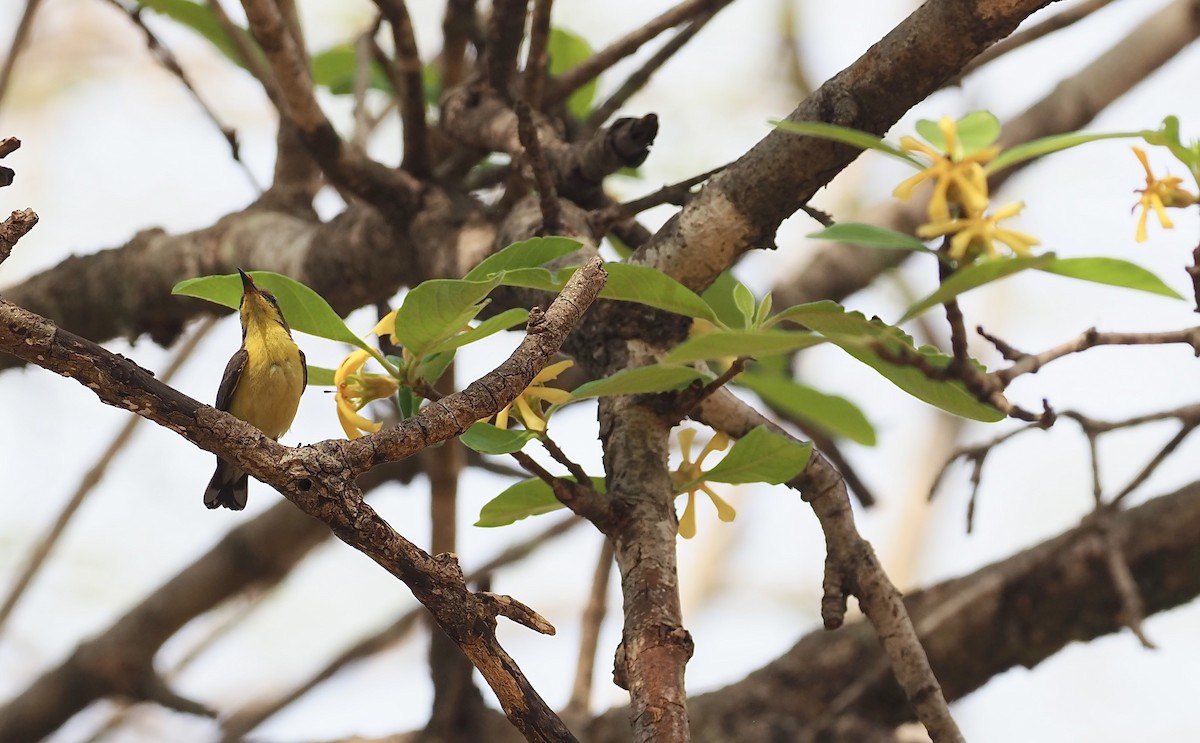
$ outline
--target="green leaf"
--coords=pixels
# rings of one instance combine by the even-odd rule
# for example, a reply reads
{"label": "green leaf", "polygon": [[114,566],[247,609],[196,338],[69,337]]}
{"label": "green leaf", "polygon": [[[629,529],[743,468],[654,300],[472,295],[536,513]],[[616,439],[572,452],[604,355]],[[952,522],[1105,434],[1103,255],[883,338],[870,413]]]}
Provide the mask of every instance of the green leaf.
{"label": "green leaf", "polygon": [[[495,527],[507,525],[528,517],[551,512],[563,508],[562,504],[555,496],[550,486],[541,479],[530,479],[512,485],[483,506],[475,526],[482,527]],[[592,486],[599,493],[605,492],[603,478],[592,477]],[[566,477],[562,479],[574,481],[573,477]]]}
{"label": "green leaf", "polygon": [[912,339],[901,330],[876,319],[868,320],[859,312],[848,312],[839,304],[828,300],[790,307],[780,314],[821,334],[855,358],[871,367],[902,390],[927,403],[953,414],[980,421],[991,422],[1002,420],[1004,416],[1000,411],[977,400],[960,382],[931,379],[914,366],[884,361],[873,347],[881,346],[891,355],[918,353],[928,365],[940,369],[945,368],[952,359],[933,348],[925,347],[914,349]]}
{"label": "green leaf", "polygon": [[437,383],[456,356],[456,349],[429,353],[421,357],[418,369],[420,377],[432,385]]}
{"label": "green leaf", "polygon": [[[312,56],[311,65],[314,82],[329,89],[334,95],[351,95],[354,91],[358,68],[358,58],[354,44],[345,43],[328,49]],[[382,68],[372,59],[367,79],[368,88],[393,93],[390,81]]]}
{"label": "green leaf", "polygon": [[647,266],[619,263],[607,263],[604,267],[609,277],[599,296],[606,299],[636,302],[685,316],[718,322],[716,314],[700,296],[678,282],[655,269]]}
{"label": "green leaf", "polygon": [[1143,132],[1104,133],[1100,134],[1086,134],[1079,132],[1069,132],[1036,139],[1005,150],[996,158],[984,166],[984,170],[989,175],[1022,162],[1095,141],[1109,139],[1141,137]]}
{"label": "green leaf", "polygon": [[[998,119],[988,111],[975,111],[968,114],[955,122],[957,136],[955,150],[951,155],[956,161],[995,144],[1000,134],[1000,124]],[[916,123],[915,128],[918,133],[935,148],[943,152],[947,152],[947,142],[937,122],[923,119]]]}
{"label": "green leaf", "polygon": [[[281,274],[264,271],[249,272],[256,285],[273,293],[291,329],[308,334],[354,345],[360,348],[369,348],[366,343],[351,331],[344,322],[322,297],[305,285]],[[229,275],[200,277],[179,282],[172,290],[173,294],[203,299],[237,310],[243,292],[240,278],[237,274]]]}
{"label": "green leaf", "polygon": [[738,440],[721,461],[701,477],[702,481],[735,484],[762,482],[779,485],[790,480],[803,471],[810,457],[812,446],[810,442],[798,442],[786,436],[775,433],[760,425]]}
{"label": "green leaf", "polygon": [[611,395],[658,393],[682,389],[699,380],[709,380],[711,376],[686,366],[663,364],[652,364],[645,366],[622,370],[608,377],[582,384],[572,392],[572,396],[576,399]]}
{"label": "green leaf", "polygon": [[[206,6],[190,0],[138,0],[139,5],[166,16],[198,33],[211,43],[233,63],[243,68],[247,66],[235,45],[210,9]],[[248,43],[249,47],[257,52],[258,48],[251,35],[239,26],[238,31]]]}
{"label": "green leaf", "polygon": [[1048,264],[1055,259],[1052,253],[1039,256],[1006,258],[984,260],[957,270],[941,284],[937,290],[908,308],[897,323],[902,323],[919,315],[930,308],[942,304],[967,291],[1030,268],[1038,268]]}
{"label": "green leaf", "polygon": [[764,328],[772,308],[773,300],[772,293],[768,291],[758,305],[755,311],[754,316],[751,322],[751,327],[758,328]]}
{"label": "green leaf", "polygon": [[[547,48],[550,74],[556,77],[579,65],[593,55],[593,50],[586,40],[576,34],[557,27],[551,27]],[[570,95],[567,102],[567,109],[576,118],[582,120],[587,117],[597,89],[598,79],[593,78]]]}
{"label": "green leaf", "polygon": [[1104,257],[1080,257],[1078,258],[1055,258],[1046,264],[1035,268],[1042,271],[1091,282],[1133,289],[1178,299],[1183,298],[1151,272],[1133,263],[1119,259]]}
{"label": "green leaf", "polygon": [[809,234],[808,237],[879,248],[904,250],[937,254],[925,245],[922,241],[911,235],[874,225],[858,223],[838,223],[818,232]]}
{"label": "green leaf", "polygon": [[742,328],[746,327],[745,319],[740,311],[734,298],[736,287],[740,285],[729,270],[719,274],[712,284],[701,294],[702,299],[706,302],[717,317],[720,325],[732,328]]}
{"label": "green leaf", "polygon": [[770,121],[778,128],[784,131],[836,141],[866,150],[875,150],[899,159],[919,169],[924,167],[917,159],[872,134],[858,130],[821,122],[807,121]]}
{"label": "green leaf", "polygon": [[409,291],[397,313],[395,323],[395,336],[398,342],[418,358],[430,353],[442,343],[455,335],[482,310],[484,298],[499,284],[499,276],[483,281],[436,279],[423,282]]}
{"label": "green leaf", "polygon": [[307,386],[334,386],[335,370],[311,365],[307,366]]}
{"label": "green leaf", "polygon": [[824,339],[816,335],[799,331],[767,330],[729,330],[717,329],[692,336],[674,348],[664,358],[664,362],[679,363],[743,356],[758,358],[798,350],[822,343]]}
{"label": "green leaf", "polygon": [[743,326],[748,327],[752,319],[756,304],[754,296],[746,286],[740,282],[735,285],[733,293],[733,299],[736,307],[743,319]]}
{"label": "green leaf", "polygon": [[458,438],[469,448],[480,453],[495,455],[509,454],[519,451],[532,439],[537,437],[537,432],[526,430],[510,430],[502,429],[488,423],[476,422]]}
{"label": "green leaf", "polygon": [[559,273],[567,278],[559,278],[552,274],[548,269],[538,267],[534,268],[519,268],[506,270],[494,275],[499,278],[500,283],[507,286],[520,287],[558,293],[565,285],[566,281],[575,269],[571,268],[561,269]]}
{"label": "green leaf", "polygon": [[997,117],[989,111],[981,110],[968,113],[957,121],[957,131],[959,144],[965,157],[991,146],[998,141],[1001,131],[1001,126]]}
{"label": "green leaf", "polygon": [[482,280],[494,273],[514,269],[539,267],[548,262],[572,253],[583,247],[581,242],[564,237],[552,236],[548,237],[537,237],[514,243],[489,256],[464,276],[466,280]]}
{"label": "green leaf", "polygon": [[846,438],[867,446],[874,446],[877,442],[875,429],[859,408],[845,398],[824,393],[785,377],[757,371],[742,373],[733,382],[754,392],[774,408],[834,436]]}
{"label": "green leaf", "polygon": [[915,131],[936,150],[945,153],[947,149],[947,142],[936,121],[925,119],[920,119],[914,124]]}
{"label": "green leaf", "polygon": [[431,352],[439,352],[458,348],[477,341],[501,331],[506,330],[526,322],[528,318],[529,312],[522,308],[512,308],[483,321],[477,326],[471,329],[455,335],[439,344]]}

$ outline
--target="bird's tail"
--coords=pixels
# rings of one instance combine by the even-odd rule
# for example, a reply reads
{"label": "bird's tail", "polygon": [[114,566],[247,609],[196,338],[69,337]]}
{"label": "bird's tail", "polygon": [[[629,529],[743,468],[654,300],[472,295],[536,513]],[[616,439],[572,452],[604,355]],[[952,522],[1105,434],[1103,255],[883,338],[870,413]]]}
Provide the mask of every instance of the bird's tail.
{"label": "bird's tail", "polygon": [[204,494],[204,505],[210,509],[214,509],[220,506],[234,510],[241,510],[245,508],[247,502],[248,486],[248,475],[233,465],[223,460],[218,459],[216,470]]}

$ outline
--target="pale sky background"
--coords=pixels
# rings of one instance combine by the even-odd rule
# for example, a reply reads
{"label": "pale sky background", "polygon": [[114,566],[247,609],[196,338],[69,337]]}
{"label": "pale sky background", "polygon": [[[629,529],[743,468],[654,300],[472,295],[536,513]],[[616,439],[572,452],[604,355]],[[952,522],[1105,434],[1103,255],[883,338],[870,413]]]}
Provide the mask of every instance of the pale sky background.
{"label": "pale sky background", "polygon": [[[0,115],[0,136],[18,136],[24,146],[4,162],[18,172],[16,184],[0,191],[0,213],[32,206],[42,221],[0,268],[0,291],[66,258],[123,244],[139,229],[195,230],[246,204],[254,195],[219,135],[175,80],[150,61],[137,31],[108,4],[93,0],[47,0]],[[964,533],[968,468],[955,467],[930,509],[921,505],[947,449],[945,419],[837,350],[821,348],[803,358],[804,381],[861,404],[881,438],[874,450],[847,444],[850,456],[883,502],[858,520],[903,589],[970,571],[1077,524],[1092,502],[1085,441],[1070,422],[1013,440],[988,461],[973,535]],[[199,502],[213,459],[164,429],[144,423],[73,522],[50,563],[0,634],[0,700],[9,698],[239,524],[278,502],[278,493],[254,482],[245,513],[209,512]],[[718,688],[769,661],[817,626],[824,541],[810,510],[786,488],[725,488],[740,517],[726,526],[701,502],[699,537],[679,544],[685,620],[697,643],[687,680],[692,693]],[[1145,652],[1128,632],[1070,648],[1035,669],[1008,672],[953,708],[971,742],[1190,739],[1200,731],[1193,679],[1200,611],[1195,604],[1149,619],[1145,630],[1161,649]],[[738,157],[799,101],[782,77],[782,0],[741,0],[720,14],[623,113],[658,113],[662,130],[639,179],[612,178],[613,193],[633,197]],[[404,586],[340,542],[316,549],[290,577],[178,678],[177,691],[225,710],[288,688],[363,635],[388,624],[416,603]],[[0,373],[0,590],[7,590],[26,554],[129,414],[102,405],[79,384],[37,369]],[[1142,170],[1124,143],[1101,143],[1054,157],[1013,179],[994,199],[1029,204],[1017,225],[1063,256],[1110,255],[1136,261],[1186,296],[1191,290],[1183,270],[1199,226],[1193,212],[1177,215],[1173,233],[1152,226],[1148,244],[1134,244],[1133,189],[1142,186]],[[967,317],[1025,350],[1040,350],[1094,326],[1108,330],[1169,330],[1194,325],[1190,304],[1053,277],[1024,275],[973,293],[962,301]],[[262,727],[254,736],[269,742],[402,732],[425,723],[431,696],[422,636],[349,669]],[[1046,396],[1054,406],[1113,420],[1194,402],[1200,372],[1189,348],[1103,349],[1062,361],[1013,385],[1011,399],[1030,409]],[[553,707],[566,703],[576,655],[579,619],[601,540],[582,527],[494,579],[493,590],[510,593],[545,615],[560,631],[553,639],[502,623],[501,640]],[[914,120],[989,108],[1003,119],[1021,111],[1164,3],[1123,0],[1076,28],[1022,51],[919,106],[890,135],[909,133]],[[190,32],[149,16],[212,107],[241,134],[244,159],[264,184],[273,160],[274,117],[257,85]],[[817,84],[847,65],[912,10],[913,2],[799,1],[795,31],[809,75]],[[1100,116],[1094,130],[1152,129],[1168,114],[1179,115],[1186,136],[1200,134],[1194,83],[1200,55],[1193,47]],[[549,522],[545,516],[493,531],[469,526],[501,485],[492,477],[469,471],[461,486],[459,556],[468,571]],[[558,0],[554,21],[601,46],[673,4],[661,0]],[[865,156],[815,202],[841,219],[884,198],[904,172]],[[1176,430],[1167,423],[1109,436],[1101,442],[1107,490],[1117,491]],[[802,215],[783,225],[775,253],[752,255],[737,273],[759,292],[814,251],[812,222]],[[109,741],[215,741],[215,723],[143,705]],[[180,390],[207,403],[238,340],[237,321],[227,318],[174,380]],[[350,39],[369,19],[370,4],[301,2],[311,50]],[[376,492],[372,502],[407,538],[428,546],[428,487],[420,480]],[[557,416],[551,429],[567,451],[591,471],[600,471],[594,408],[582,404]],[[310,389],[286,444],[341,436],[330,398]],[[598,710],[623,700],[608,678],[620,628],[616,578],[600,647],[593,700]],[[1139,492],[1158,495],[1195,479],[1200,444],[1189,440]],[[894,321],[906,305],[897,281],[889,279],[849,300],[849,307]],[[224,607],[185,628],[158,657],[166,670],[234,610]],[[469,382],[517,343],[511,334],[463,355],[459,383]],[[442,2],[410,2],[426,57],[438,48]],[[163,370],[173,353],[146,341],[106,344],[151,370]],[[103,705],[80,715],[51,739],[56,743],[85,741],[109,713]],[[900,275],[913,292],[927,293],[937,280],[931,262],[914,261]],[[298,338],[313,364],[334,367],[345,350],[307,336]],[[24,2],[0,0],[0,39],[7,44]],[[1010,427],[968,423],[962,441],[981,442]],[[394,163],[396,130],[383,128],[374,154]],[[323,100],[340,125],[348,121],[346,100]],[[618,86],[628,63],[602,77],[602,92]],[[1157,171],[1183,172],[1162,153],[1152,152]],[[373,325],[370,313],[356,313],[350,326],[364,333]],[[671,212],[661,208],[647,218],[657,225]]]}

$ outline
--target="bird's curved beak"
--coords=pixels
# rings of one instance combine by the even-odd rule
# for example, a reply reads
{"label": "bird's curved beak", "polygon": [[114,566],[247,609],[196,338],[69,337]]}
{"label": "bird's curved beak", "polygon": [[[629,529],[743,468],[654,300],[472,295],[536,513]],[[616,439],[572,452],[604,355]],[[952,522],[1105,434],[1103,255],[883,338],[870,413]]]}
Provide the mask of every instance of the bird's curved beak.
{"label": "bird's curved beak", "polygon": [[258,290],[252,277],[242,269],[238,268],[238,272],[241,278],[244,292],[256,291]]}

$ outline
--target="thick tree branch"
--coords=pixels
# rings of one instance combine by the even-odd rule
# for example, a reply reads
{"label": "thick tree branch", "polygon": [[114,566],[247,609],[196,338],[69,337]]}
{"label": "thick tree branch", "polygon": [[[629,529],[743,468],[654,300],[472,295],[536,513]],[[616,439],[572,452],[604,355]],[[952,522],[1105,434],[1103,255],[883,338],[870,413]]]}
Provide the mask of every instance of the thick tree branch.
{"label": "thick tree branch", "polygon": [[[633,257],[636,262],[652,265],[694,290],[702,290],[746,251],[771,244],[779,224],[798,209],[862,152],[856,148],[775,130],[704,186],[700,194],[672,219]],[[1048,4],[1049,0],[973,0],[933,0],[925,3],[850,66],[824,84],[787,116],[788,121],[825,121],[882,135],[913,105],[925,98],[994,41],[1007,35],[1028,15]]]}
{"label": "thick tree branch", "polygon": [[[1098,114],[1197,39],[1200,34],[1200,13],[1194,0],[1177,0],[1172,4],[1153,14],[1081,71],[1059,83],[1052,92],[1003,126],[1001,145],[1009,147],[1041,137],[1083,128]],[[902,251],[884,250],[848,244],[833,244],[823,249],[796,273],[788,274],[779,280],[773,291],[777,302],[785,306],[830,298],[839,300],[867,286],[881,273],[906,261],[910,254]],[[926,220],[927,205],[918,199],[907,203],[892,202],[874,211],[862,220],[911,234]],[[1009,178],[1035,160],[998,172],[988,180],[993,193]]]}

